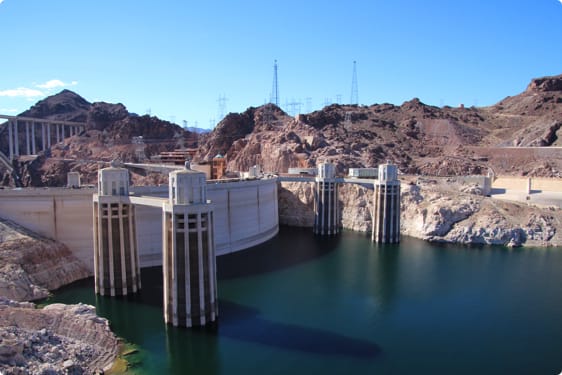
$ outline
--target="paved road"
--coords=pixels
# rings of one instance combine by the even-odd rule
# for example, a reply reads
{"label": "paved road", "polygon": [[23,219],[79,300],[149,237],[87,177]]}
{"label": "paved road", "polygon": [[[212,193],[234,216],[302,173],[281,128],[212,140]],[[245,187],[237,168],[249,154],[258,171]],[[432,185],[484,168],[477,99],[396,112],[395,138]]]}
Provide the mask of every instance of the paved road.
{"label": "paved road", "polygon": [[530,195],[523,191],[500,189],[492,189],[491,196],[492,198],[497,199],[530,203],[542,206],[552,206],[562,208],[562,192],[550,192],[552,191],[545,192],[533,190]]}

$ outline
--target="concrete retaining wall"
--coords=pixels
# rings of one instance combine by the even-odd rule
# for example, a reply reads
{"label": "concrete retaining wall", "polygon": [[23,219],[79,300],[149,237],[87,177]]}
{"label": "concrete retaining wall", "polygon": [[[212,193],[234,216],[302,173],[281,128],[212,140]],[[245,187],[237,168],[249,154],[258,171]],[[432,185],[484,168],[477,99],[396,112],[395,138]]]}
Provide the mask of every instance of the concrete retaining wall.
{"label": "concrete retaining wall", "polygon": [[[92,195],[98,191],[90,188],[78,189],[50,188],[46,189],[0,189],[0,217],[11,220],[41,235],[63,243],[93,271],[93,214]],[[261,243],[278,234],[278,218],[277,185],[275,180],[255,180],[226,183],[209,184],[207,195],[214,205],[216,244],[217,255],[238,251]],[[162,208],[136,205],[136,220],[140,262],[142,267],[162,265]],[[133,189],[137,195],[149,192],[153,195],[167,198],[167,186],[145,189]]]}
{"label": "concrete retaining wall", "polygon": [[499,177],[493,182],[492,187],[495,189],[499,189],[512,190],[520,192],[538,191],[547,192],[562,192],[562,179],[558,178],[539,178],[517,177]]}
{"label": "concrete retaining wall", "polygon": [[31,189],[0,190],[0,217],[11,220],[24,227],[45,237],[53,239],[63,243],[72,250],[75,255],[93,270],[93,242],[92,225],[93,219],[92,196],[97,190],[92,188],[76,189],[55,188],[43,189]]}
{"label": "concrete retaining wall", "polygon": [[562,179],[556,178],[531,178],[531,189],[534,190],[553,192],[562,192]]}
{"label": "concrete retaining wall", "polygon": [[277,193],[277,184],[275,180],[254,180],[228,183],[209,184],[207,188],[207,197],[215,206],[214,213],[216,246],[217,256],[247,248],[259,244],[276,235],[279,229]]}

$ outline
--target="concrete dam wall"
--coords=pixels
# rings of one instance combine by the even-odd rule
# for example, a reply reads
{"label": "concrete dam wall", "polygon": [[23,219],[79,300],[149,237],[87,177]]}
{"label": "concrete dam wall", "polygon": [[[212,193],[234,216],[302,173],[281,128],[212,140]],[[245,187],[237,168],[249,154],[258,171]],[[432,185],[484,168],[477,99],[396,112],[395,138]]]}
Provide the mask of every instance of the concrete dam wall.
{"label": "concrete dam wall", "polygon": [[[0,217],[10,220],[37,233],[63,243],[82,261],[93,271],[93,195],[98,190],[94,188],[68,189],[64,188],[28,188],[30,189],[0,189]],[[275,180],[251,180],[207,185],[207,197],[214,205],[216,254],[221,255],[241,250],[262,243],[278,234],[279,222],[277,195],[277,184]],[[135,217],[141,267],[162,265],[162,208],[157,206],[137,205]],[[167,186],[161,187],[132,188],[133,196],[149,195],[153,197],[167,198],[168,194]]]}

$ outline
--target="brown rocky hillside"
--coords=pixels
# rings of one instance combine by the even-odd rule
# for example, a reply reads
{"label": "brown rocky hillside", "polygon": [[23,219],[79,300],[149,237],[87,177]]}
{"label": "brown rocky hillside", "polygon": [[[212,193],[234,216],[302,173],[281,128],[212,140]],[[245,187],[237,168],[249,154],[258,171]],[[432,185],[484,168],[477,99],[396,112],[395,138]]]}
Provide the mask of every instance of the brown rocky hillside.
{"label": "brown rocky hillside", "polygon": [[[351,167],[371,167],[388,160],[397,164],[404,173],[439,175],[472,174],[487,173],[490,166],[496,173],[526,175],[558,176],[562,170],[562,153],[552,147],[562,144],[558,136],[562,121],[562,76],[538,78],[531,82],[526,91],[516,96],[506,98],[494,106],[478,108],[431,107],[414,98],[399,106],[388,104],[376,104],[369,106],[332,105],[313,113],[291,117],[272,105],[249,109],[242,114],[231,114],[222,121],[201,146],[200,159],[206,159],[219,152],[227,156],[229,170],[247,170],[251,165],[260,164],[265,170],[285,172],[288,167],[313,166],[319,161],[333,161],[341,174]],[[529,150],[523,147],[544,147]],[[518,147],[512,151],[504,146]]]}
{"label": "brown rocky hillside", "polygon": [[[131,114],[122,104],[90,103],[75,93],[65,90],[39,102],[21,115],[25,116],[86,122],[88,130],[52,147],[46,154],[33,158],[22,158],[16,163],[17,179],[0,170],[1,184],[5,186],[63,186],[68,171],[79,171],[85,183],[94,183],[99,164],[116,158],[134,162],[147,160],[163,151],[198,145],[199,149],[194,161],[204,162],[219,154],[226,155],[228,171],[245,171],[257,163],[266,171],[284,173],[291,167],[313,167],[320,161],[333,161],[342,175],[351,167],[371,167],[388,160],[397,164],[403,173],[435,175],[482,174],[492,170],[497,174],[559,176],[562,172],[562,140],[560,130],[562,123],[562,75],[534,79],[523,93],[507,98],[490,107],[453,108],[429,106],[415,98],[400,105],[376,104],[368,106],[332,105],[311,113],[291,117],[272,104],[247,109],[244,113],[232,113],[223,119],[211,133],[199,136],[171,123],[154,117]],[[161,183],[162,176],[133,175],[133,183]],[[132,138],[143,136],[146,144],[140,153]],[[7,152],[6,136],[0,138],[0,150]],[[0,126],[0,134],[6,130]]]}
{"label": "brown rocky hillside", "polygon": [[[141,116],[128,112],[124,105],[101,102],[90,103],[73,91],[65,90],[38,102],[28,110],[20,114],[20,116],[58,120],[82,122],[86,123],[86,131],[51,147],[46,153],[41,152],[37,157],[22,157],[14,163],[17,176],[11,175],[0,169],[0,186],[64,186],[66,182],[66,174],[70,171],[77,171],[81,173],[83,183],[95,183],[98,168],[105,165],[114,159],[131,162],[145,161],[152,155],[157,155],[162,151],[170,151],[182,146],[192,146],[196,144],[197,135],[169,122],[147,115]],[[8,153],[7,136],[0,136],[0,151]],[[143,137],[145,145],[139,153],[139,147],[133,144],[133,137]],[[160,176],[156,176],[152,179],[146,176],[133,176],[139,180],[147,180],[147,183],[160,182]],[[21,134],[20,144],[24,144],[23,134]],[[0,135],[6,130],[0,126]]]}

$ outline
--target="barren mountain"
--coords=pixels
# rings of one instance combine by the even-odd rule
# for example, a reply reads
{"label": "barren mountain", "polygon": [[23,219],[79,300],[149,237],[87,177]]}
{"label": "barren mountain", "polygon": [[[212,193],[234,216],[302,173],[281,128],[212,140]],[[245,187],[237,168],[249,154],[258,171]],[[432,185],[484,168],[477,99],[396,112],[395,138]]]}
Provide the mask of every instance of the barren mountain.
{"label": "barren mountain", "polygon": [[[94,183],[99,160],[105,162],[115,158],[125,161],[144,161],[163,151],[198,145],[199,149],[194,161],[206,162],[219,153],[226,156],[229,171],[244,171],[258,163],[265,171],[286,172],[289,167],[311,167],[322,161],[333,161],[337,166],[338,173],[343,174],[351,167],[371,167],[388,160],[397,164],[403,173],[436,175],[481,174],[491,170],[498,174],[546,176],[560,176],[562,169],[562,141],[558,137],[562,123],[562,75],[534,79],[523,93],[503,100],[490,107],[437,107],[427,105],[415,98],[399,106],[387,103],[364,106],[335,104],[314,112],[291,117],[274,105],[270,104],[226,116],[211,133],[199,135],[186,131],[177,125],[153,117],[130,114],[122,104],[91,103],[67,89],[39,102],[21,116],[86,122],[88,130],[52,147],[48,152],[35,158],[21,158],[16,164],[17,178],[4,174],[1,185],[38,186],[63,186],[68,171],[79,171],[85,183]],[[132,175],[135,183],[163,182],[159,176]],[[0,137],[0,151],[7,152],[6,137]],[[133,138],[143,136],[144,146],[134,144]]]}
{"label": "barren mountain", "polygon": [[[534,79],[526,91],[516,96],[506,98],[494,106],[478,108],[431,107],[414,98],[399,106],[388,104],[376,104],[369,106],[331,105],[313,113],[291,117],[272,105],[249,109],[242,114],[231,114],[224,119],[202,144],[200,158],[205,159],[219,152],[227,155],[228,170],[247,170],[252,164],[259,164],[267,171],[286,171],[288,167],[311,166],[322,160],[336,163],[339,173],[345,173],[349,167],[371,167],[388,160],[398,164],[402,172],[436,175],[476,174],[487,173],[490,167],[497,173],[556,176],[562,171],[562,154],[552,146],[559,146],[558,134],[562,121],[562,76]],[[523,147],[534,147],[530,150]]]}
{"label": "barren mountain", "polygon": [[[163,151],[170,151],[179,147],[195,145],[198,135],[183,129],[178,125],[147,115],[141,116],[128,112],[124,105],[101,102],[90,103],[73,91],[65,90],[38,102],[19,116],[57,120],[82,122],[86,124],[86,130],[80,134],[66,139],[62,143],[55,144],[46,152],[41,152],[35,157],[22,157],[14,163],[15,174],[10,175],[0,168],[1,186],[64,186],[66,182],[66,174],[70,171],[80,171],[83,183],[95,183],[98,167],[114,159],[133,162],[144,161],[152,155],[156,155]],[[6,154],[8,147],[7,136],[0,136],[0,150]],[[134,144],[134,137],[142,137],[143,145]],[[20,136],[20,145],[25,143],[23,132]],[[0,134],[7,133],[6,128],[0,126]],[[155,176],[157,183],[160,176]],[[146,176],[140,176],[141,181]]]}

